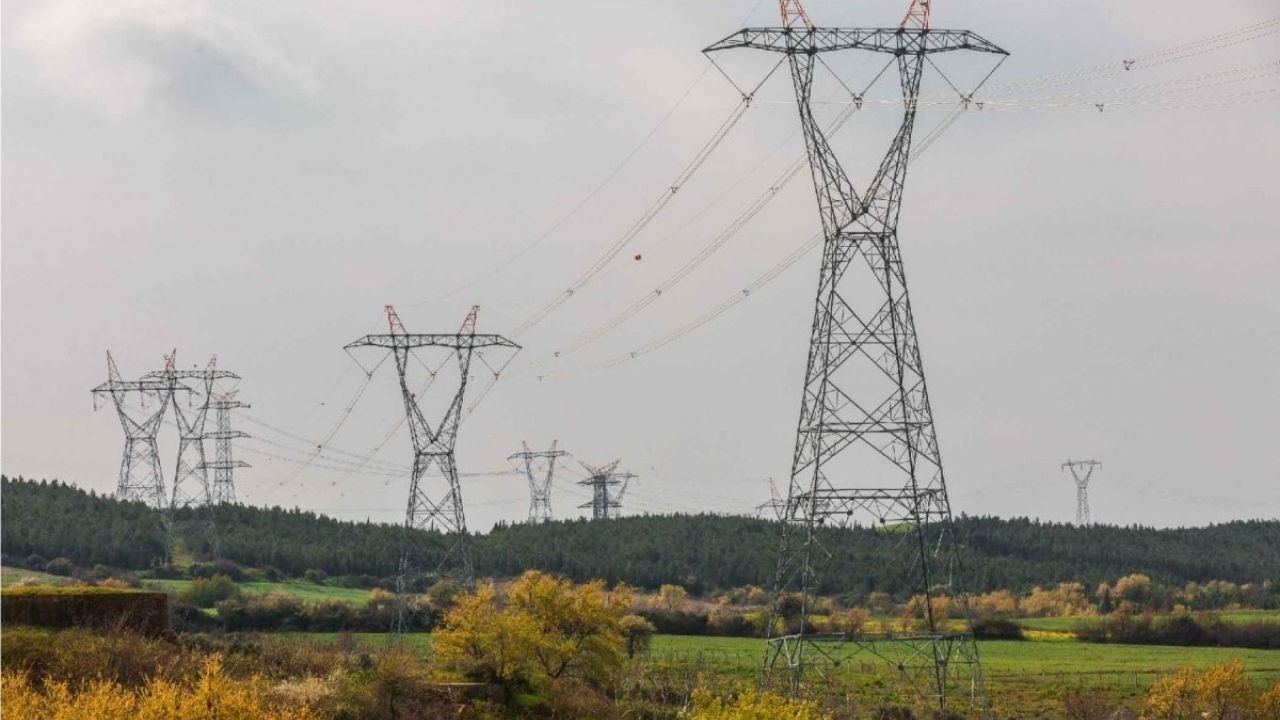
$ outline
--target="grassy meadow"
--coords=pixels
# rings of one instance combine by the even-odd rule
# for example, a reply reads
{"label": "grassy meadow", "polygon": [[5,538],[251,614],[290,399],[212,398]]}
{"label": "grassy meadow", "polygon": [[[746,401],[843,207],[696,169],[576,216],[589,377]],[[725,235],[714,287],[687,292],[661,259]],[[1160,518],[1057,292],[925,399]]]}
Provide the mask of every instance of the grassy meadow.
{"label": "grassy meadow", "polygon": [[[371,591],[366,589],[338,587],[318,584],[304,580],[289,580],[280,582],[245,582],[237,583],[243,592],[263,594],[273,592],[281,592],[295,596],[307,602],[324,602],[337,601],[356,606],[362,605],[368,601]],[[187,579],[151,579],[143,581],[144,586],[166,591],[180,592],[193,582]]]}

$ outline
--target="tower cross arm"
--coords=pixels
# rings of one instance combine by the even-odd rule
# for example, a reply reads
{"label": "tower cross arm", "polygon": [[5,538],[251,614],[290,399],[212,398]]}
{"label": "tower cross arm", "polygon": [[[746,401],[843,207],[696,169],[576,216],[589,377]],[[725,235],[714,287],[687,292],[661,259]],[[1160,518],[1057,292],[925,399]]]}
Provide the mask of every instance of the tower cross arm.
{"label": "tower cross arm", "polygon": [[391,349],[406,349],[424,347],[440,347],[464,350],[488,347],[506,347],[520,349],[519,345],[503,336],[494,334],[376,334],[367,335],[347,345],[343,349],[350,349],[360,347],[377,347]]}
{"label": "tower cross arm", "polygon": [[224,370],[176,370],[170,371],[163,370],[147,372],[142,379],[162,379],[169,378],[210,380],[231,379],[240,380],[240,376],[232,372]]}
{"label": "tower cross arm", "polygon": [[768,28],[745,28],[705,48],[704,53],[739,48],[750,48],[788,54],[811,54],[853,49],[892,54],[920,53],[929,54],[961,50],[967,50],[1004,55],[1009,53],[973,32],[965,30],[894,28],[797,28],[772,27]]}
{"label": "tower cross arm", "polygon": [[166,380],[149,379],[131,381],[119,380],[109,380],[92,389],[91,393],[139,392],[160,392],[170,390],[194,392],[191,388],[184,385],[176,385]]}

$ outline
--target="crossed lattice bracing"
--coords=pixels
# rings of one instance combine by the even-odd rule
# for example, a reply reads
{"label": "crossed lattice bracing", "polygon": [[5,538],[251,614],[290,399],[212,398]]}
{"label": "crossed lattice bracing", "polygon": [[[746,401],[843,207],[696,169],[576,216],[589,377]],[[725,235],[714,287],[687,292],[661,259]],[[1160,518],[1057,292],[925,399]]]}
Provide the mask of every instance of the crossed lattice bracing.
{"label": "crossed lattice bracing", "polygon": [[616,469],[621,460],[616,460],[607,465],[599,467],[579,461],[583,468],[588,472],[588,476],[577,483],[591,489],[592,495],[591,499],[578,507],[591,509],[593,519],[607,519],[618,516],[621,511],[623,497],[630,483],[636,477],[633,473],[619,472]]}
{"label": "crossed lattice bracing", "polygon": [[[176,351],[165,356],[164,369],[147,373],[138,380],[124,380],[108,351],[108,381],[93,389],[95,397],[109,396],[115,406],[126,436],[117,494],[120,499],[141,501],[159,510],[163,510],[171,549],[177,532],[175,523],[187,508],[200,508],[204,510],[198,522],[207,534],[211,549],[216,553],[218,544],[210,507],[212,501],[205,459],[206,420],[216,384],[240,378],[233,373],[216,369],[216,359],[212,359],[204,370],[177,370]],[[169,407],[174,411],[174,423],[178,431],[178,450],[171,490],[167,494],[156,438]],[[135,395],[142,399],[142,415],[127,401]],[[154,410],[144,407],[154,401]]]}
{"label": "crossed lattice bracing", "polygon": [[524,451],[509,456],[508,460],[520,459],[523,463],[530,491],[530,502],[528,520],[531,524],[549,521],[553,519],[551,500],[551,491],[557,459],[570,455],[565,451],[557,449],[557,441],[553,441],[550,449],[546,451],[530,451],[527,443],[522,443]]}
{"label": "crossed lattice bracing", "polygon": [[[222,383],[238,381],[239,376],[231,372],[218,369],[216,356],[212,357],[204,369],[178,370],[175,351],[165,356],[165,369],[147,373],[142,379],[166,383],[169,387],[168,396],[178,433],[178,449],[167,515],[170,549],[178,536],[182,534],[182,525],[189,523],[203,533],[212,551],[217,554],[219,545],[218,534],[212,510],[214,500],[209,481],[205,442],[208,437],[207,422],[215,394],[215,387]],[[178,399],[178,387],[190,388],[186,405]]]}
{"label": "crossed lattice bracing", "polygon": [[[707,48],[707,52],[746,48],[782,53],[789,65],[825,239],[776,576],[765,664],[766,676],[797,690],[813,679],[850,666],[850,658],[869,655],[886,661],[936,708],[947,708],[948,696],[964,690],[973,706],[986,708],[977,651],[971,632],[954,632],[944,627],[943,605],[964,608],[945,482],[897,236],[897,227],[922,75],[929,55],[964,50],[1004,55],[1004,51],[970,31],[928,29],[929,2],[915,0],[899,28],[827,28],[797,25],[783,2],[783,27],[744,29]],[[860,190],[850,179],[814,115],[811,98],[819,55],[848,49],[888,54],[896,64],[903,106],[902,120],[868,184]],[[859,568],[826,566],[833,553],[824,544],[840,540],[826,528],[879,527],[886,543],[890,543],[921,610],[918,626],[906,635],[816,635],[807,626],[823,572],[852,573]]]}
{"label": "crossed lattice bracing", "polygon": [[[414,454],[396,588],[403,599],[406,593],[421,590],[436,579],[454,579],[471,586],[474,582],[474,569],[468,538],[461,490],[454,452],[471,363],[477,352],[492,348],[519,350],[519,345],[499,335],[475,333],[478,307],[473,307],[456,334],[414,334],[408,332],[393,307],[388,305],[386,309],[389,333],[371,334],[347,345],[346,349],[365,347],[385,349],[391,352],[395,361]],[[459,372],[459,385],[441,418],[435,423],[428,421],[417,396],[410,388],[408,377],[410,354],[425,348],[444,349],[454,354]],[[402,632],[408,628],[405,603],[401,602],[395,629]],[[444,551],[436,552],[424,530],[444,538]]]}
{"label": "crossed lattice bracing", "polygon": [[233,428],[232,423],[233,411],[237,409],[250,408],[249,404],[239,401],[236,397],[237,393],[233,391],[215,395],[209,407],[215,414],[215,431],[205,434],[206,438],[215,441],[215,458],[213,462],[205,462],[203,467],[214,472],[211,486],[212,501],[215,505],[232,504],[236,502],[234,471],[238,468],[248,468],[249,464],[234,457],[233,440],[248,437],[247,433]]}
{"label": "crossed lattice bracing", "polygon": [[179,446],[169,507],[175,510],[212,505],[213,500],[207,469],[205,441],[208,437],[206,430],[208,415],[215,398],[215,385],[222,382],[240,380],[239,376],[231,372],[217,369],[215,355],[203,370],[180,370],[176,368],[176,350],[173,354],[167,355],[165,369],[147,373],[142,379],[165,382],[175,389],[184,381],[197,386],[197,392],[191,395],[194,400],[185,407],[177,398],[177,392],[169,392],[169,400],[172,405],[179,436]]}
{"label": "crossed lattice bracing", "polygon": [[[166,507],[164,479],[156,438],[171,396],[177,388],[164,380],[124,380],[121,375],[109,350],[106,355],[108,370],[108,380],[92,390],[96,406],[98,398],[109,397],[116,410],[125,435],[125,445],[119,473],[116,497],[122,500],[142,502],[153,508],[162,509]],[[129,399],[138,397],[141,408],[131,405]],[[149,401],[154,403],[154,410],[145,407]]]}
{"label": "crossed lattice bracing", "polygon": [[1095,460],[1087,460],[1079,461],[1069,460],[1063,463],[1062,468],[1069,471],[1077,488],[1076,524],[1083,527],[1091,524],[1091,518],[1087,490],[1093,473],[1097,468],[1101,467],[1101,463]]}

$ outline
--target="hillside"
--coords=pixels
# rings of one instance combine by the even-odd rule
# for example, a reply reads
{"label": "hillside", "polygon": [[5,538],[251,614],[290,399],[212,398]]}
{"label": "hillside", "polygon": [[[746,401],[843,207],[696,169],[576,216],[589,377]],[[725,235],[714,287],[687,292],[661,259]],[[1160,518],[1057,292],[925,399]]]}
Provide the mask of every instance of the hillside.
{"label": "hillside", "polygon": [[[1090,585],[1140,571],[1169,584],[1223,580],[1241,583],[1280,579],[1280,521],[1243,521],[1198,528],[1172,529],[1102,526],[1085,528],[1020,519],[961,517],[956,526],[966,546],[966,573],[971,590],[984,591],[1005,588],[1019,591],[1072,579]],[[775,522],[740,517],[709,515],[632,516],[610,521],[570,520],[538,525],[505,525],[475,537],[476,570],[483,575],[512,576],[527,568],[547,569],[580,580],[598,577],[651,589],[664,582],[679,582],[695,593],[751,584],[768,585],[779,535]],[[79,565],[104,564],[138,571],[163,562],[163,525],[158,514],[136,503],[124,503],[63,484],[4,479],[0,483],[0,500],[3,506],[2,547],[5,564],[29,565],[29,556],[69,558]],[[369,582],[392,575],[403,530],[393,525],[345,522],[301,510],[231,506],[216,510],[223,556],[248,567],[272,567],[292,577],[314,568],[332,575],[368,576]],[[883,534],[870,530],[829,531],[824,544],[840,547],[838,561],[847,571],[824,578],[822,592],[864,594],[873,589],[899,593],[904,590],[889,561],[891,545]],[[203,537],[194,532],[183,539],[197,556],[207,553]]]}

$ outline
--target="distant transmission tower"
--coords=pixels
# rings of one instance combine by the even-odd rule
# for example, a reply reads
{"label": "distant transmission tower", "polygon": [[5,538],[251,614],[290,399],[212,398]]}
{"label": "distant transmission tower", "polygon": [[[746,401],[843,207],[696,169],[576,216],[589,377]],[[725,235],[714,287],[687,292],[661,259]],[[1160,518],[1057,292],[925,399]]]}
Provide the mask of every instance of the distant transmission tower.
{"label": "distant transmission tower", "polygon": [[[561,457],[568,456],[568,452],[557,449],[557,441],[553,441],[549,451],[530,452],[527,443],[523,443],[523,452],[510,455],[508,460],[519,459],[523,460],[531,495],[528,520],[530,524],[551,521],[553,517],[550,495],[556,460]],[[546,462],[545,474],[535,474],[535,460]]]}
{"label": "distant transmission tower", "polygon": [[[142,379],[167,382],[171,390],[169,394],[179,435],[179,443],[172,490],[168,510],[167,525],[171,552],[185,525],[198,528],[205,536],[211,552],[216,555],[219,551],[218,532],[212,510],[213,500],[209,485],[205,451],[206,423],[216,384],[221,381],[240,380],[239,375],[216,368],[217,359],[214,355],[203,370],[177,370],[176,349],[165,357],[164,370],[147,373]],[[184,387],[180,381],[192,381],[199,388],[188,394],[190,405],[185,411],[177,396],[178,387]],[[190,516],[187,510],[197,511]]]}
{"label": "distant transmission tower", "polygon": [[778,490],[777,485],[773,478],[769,478],[770,492],[770,500],[760,504],[755,507],[756,515],[757,519],[766,517],[766,513],[774,519],[780,521],[785,519],[787,504],[787,500],[781,496]]}
{"label": "distant transmission tower", "polygon": [[[179,432],[179,445],[170,505],[173,510],[211,505],[213,499],[208,480],[205,446],[207,414],[213,401],[215,384],[220,381],[239,380],[239,376],[231,372],[217,369],[217,358],[213,355],[204,370],[177,370],[175,352],[165,356],[165,370],[147,373],[143,379],[167,382],[174,391],[169,394]],[[184,380],[198,383],[198,405],[193,397],[191,406],[184,410],[176,395],[176,390]]]}
{"label": "distant transmission tower", "polygon": [[213,463],[206,462],[205,467],[214,471],[212,487],[213,502],[218,505],[234,504],[236,500],[234,477],[234,469],[250,467],[248,463],[234,459],[232,440],[249,437],[247,433],[232,429],[232,410],[252,407],[236,399],[236,391],[215,395],[210,407],[215,413],[216,430],[204,436],[215,441],[215,459]]}
{"label": "distant transmission tower", "polygon": [[[161,511],[166,505],[163,475],[156,439],[166,408],[176,387],[167,381],[148,379],[128,381],[123,379],[109,350],[106,354],[108,370],[108,380],[92,390],[96,410],[100,396],[109,396],[117,411],[125,436],[125,445],[119,476],[116,497],[121,500],[142,502]],[[132,416],[128,401],[130,394],[137,394],[144,409],[148,398],[155,400],[156,408],[136,419]]]}
{"label": "distant transmission tower", "polygon": [[593,519],[607,519],[619,516],[622,505],[622,500],[630,481],[636,478],[635,474],[615,472],[620,460],[616,460],[606,466],[596,467],[580,461],[581,466],[588,471],[590,476],[576,483],[592,488],[592,499],[578,507],[582,508],[591,508]]}
{"label": "distant transmission tower", "polygon": [[[797,0],[781,0],[782,27],[744,29],[707,48],[706,53],[748,47],[781,54],[790,68],[823,230],[824,248],[774,590],[765,661],[766,677],[781,673],[794,693],[815,673],[856,672],[855,656],[888,661],[937,711],[946,712],[949,694],[966,694],[971,707],[987,712],[977,647],[969,623],[957,630],[934,605],[945,598],[967,613],[958,577],[956,540],[897,235],[898,220],[923,71],[930,55],[963,50],[1005,55],[1005,51],[969,31],[929,29],[929,0],[915,0],[897,28],[815,28]],[[888,56],[886,65],[895,64],[903,103],[902,122],[866,189],[858,192],[842,167],[811,107],[811,92],[820,54],[858,49]],[[885,529],[883,542],[896,544],[905,585],[923,604],[919,630],[889,635],[870,633],[816,633],[807,625],[816,601],[819,567],[834,554],[825,546],[842,538],[838,528],[866,524]],[[859,567],[834,567],[845,575],[862,571]],[[799,599],[798,609],[782,600]]]}
{"label": "distant transmission tower", "polygon": [[1076,522],[1078,526],[1088,526],[1091,522],[1087,493],[1087,488],[1094,470],[1101,466],[1101,462],[1093,460],[1086,460],[1078,461],[1068,460],[1062,464],[1062,468],[1068,470],[1072,476],[1077,488],[1077,499]]}
{"label": "distant transmission tower", "polygon": [[[346,349],[372,347],[390,350],[395,360],[414,451],[414,461],[409,491],[404,534],[397,578],[397,592],[402,595],[395,628],[398,633],[407,630],[405,593],[420,590],[436,578],[453,578],[471,586],[475,581],[454,449],[473,355],[485,348],[501,347],[519,350],[517,344],[497,334],[475,334],[478,306],[473,307],[456,334],[409,334],[393,307],[389,305],[385,307],[390,333],[366,336],[347,345]],[[460,373],[458,389],[440,421],[434,426],[428,422],[407,379],[408,361],[414,350],[427,347],[448,349],[455,355]],[[437,553],[431,542],[423,543],[423,531],[440,532],[447,540],[443,554]],[[428,472],[434,469],[443,476],[443,487],[429,488]]]}

